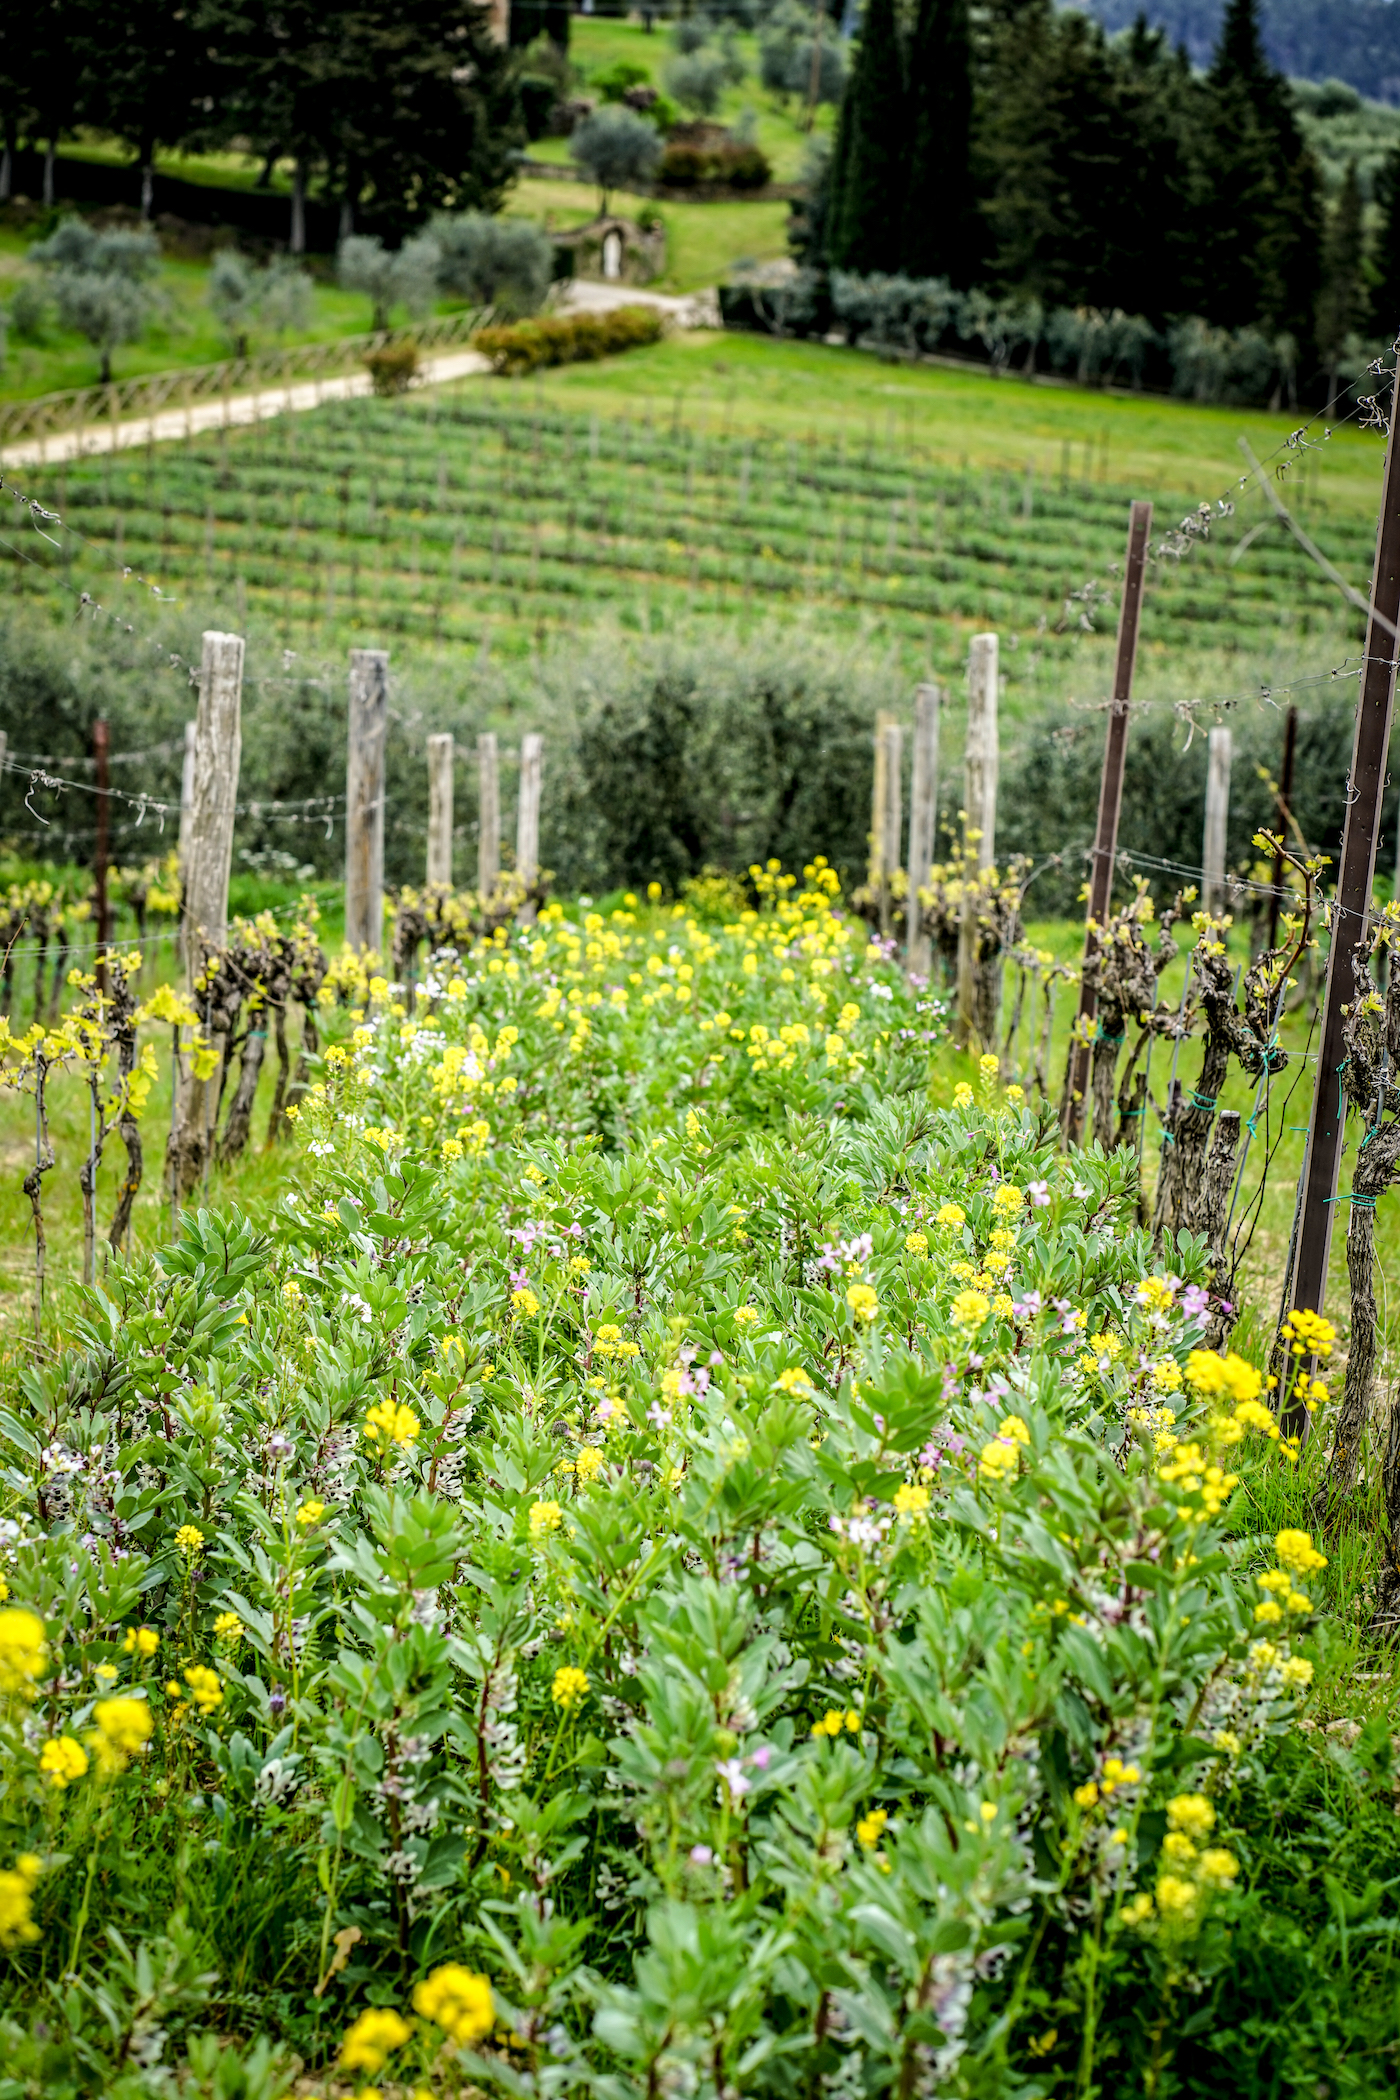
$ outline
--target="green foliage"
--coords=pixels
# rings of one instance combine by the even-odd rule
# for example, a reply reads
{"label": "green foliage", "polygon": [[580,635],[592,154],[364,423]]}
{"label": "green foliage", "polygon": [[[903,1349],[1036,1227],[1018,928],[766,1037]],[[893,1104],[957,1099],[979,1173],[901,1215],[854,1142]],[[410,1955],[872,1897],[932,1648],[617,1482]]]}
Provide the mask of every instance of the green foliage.
{"label": "green foliage", "polygon": [[562,908],[429,963],[412,1013],[362,957],[341,960],[318,1079],[302,1104],[298,1184],[265,1216],[186,1214],[178,1242],[84,1297],[59,1356],[14,1376],[0,1420],[6,1505],[0,1614],[0,1933],[7,1939],[0,2094],[277,2100],[295,2070],[456,2093],[632,2096],[678,2084],[775,2100],[838,2077],[892,2097],[927,2073],[949,2091],[1005,2100],[1054,2078],[1207,2095],[1236,2056],[1363,2081],[1395,2042],[1390,1738],[1384,1717],[1339,1744],[1310,1688],[1342,1635],[1300,1594],[1289,1631],[1257,1620],[1322,1557],[1261,1535],[1249,1511],[1286,1476],[1249,1364],[1199,1356],[1201,1247],[1178,1246],[1168,1276],[1136,1224],[1135,1169],[1126,1154],[1062,1156],[1053,1124],[983,1072],[945,1109],[929,1097],[940,1018],[842,912],[821,861],[794,878],[760,866],[734,919],[641,905]]}
{"label": "green foliage", "polygon": [[570,156],[591,175],[599,187],[602,211],[606,211],[611,190],[644,184],[650,180],[660,159],[661,147],[655,128],[635,111],[620,105],[608,103],[591,113],[570,135]]}

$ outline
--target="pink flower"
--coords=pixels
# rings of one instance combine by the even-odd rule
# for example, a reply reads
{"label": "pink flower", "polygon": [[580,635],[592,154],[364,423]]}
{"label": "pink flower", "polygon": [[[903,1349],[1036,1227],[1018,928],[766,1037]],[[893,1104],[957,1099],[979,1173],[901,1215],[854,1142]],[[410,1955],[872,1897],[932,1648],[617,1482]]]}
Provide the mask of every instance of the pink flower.
{"label": "pink flower", "polygon": [[741,1762],[737,1757],[717,1762],[716,1769],[720,1777],[728,1788],[731,1798],[737,1801],[751,1790],[751,1782],[744,1773]]}
{"label": "pink flower", "polygon": [[1048,1184],[1044,1179],[1029,1183],[1027,1189],[1027,1194],[1033,1207],[1044,1207],[1050,1204],[1051,1198]]}

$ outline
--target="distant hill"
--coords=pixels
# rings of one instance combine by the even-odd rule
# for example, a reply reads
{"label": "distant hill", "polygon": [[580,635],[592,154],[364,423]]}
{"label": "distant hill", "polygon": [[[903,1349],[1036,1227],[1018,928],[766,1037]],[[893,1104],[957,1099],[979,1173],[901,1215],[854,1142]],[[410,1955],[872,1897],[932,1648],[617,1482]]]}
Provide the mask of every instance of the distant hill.
{"label": "distant hill", "polygon": [[[1275,64],[1291,77],[1315,81],[1341,79],[1373,99],[1400,105],[1400,0],[1265,0],[1262,12],[1266,47]],[[1112,31],[1128,28],[1140,11],[1168,33],[1173,43],[1183,43],[1197,65],[1209,62],[1223,9],[1222,0],[1140,0],[1099,0],[1082,0],[1083,7]]]}

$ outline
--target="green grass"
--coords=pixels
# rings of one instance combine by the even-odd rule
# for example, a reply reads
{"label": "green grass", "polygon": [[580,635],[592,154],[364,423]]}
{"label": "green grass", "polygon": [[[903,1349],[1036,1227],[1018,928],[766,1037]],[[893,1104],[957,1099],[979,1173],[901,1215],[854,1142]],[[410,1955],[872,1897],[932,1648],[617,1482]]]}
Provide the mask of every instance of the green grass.
{"label": "green grass", "polygon": [[[1120,560],[1128,496],[1152,493],[1164,524],[1229,483],[1233,435],[1243,426],[1265,453],[1287,432],[1284,419],[997,382],[983,375],[887,368],[857,353],[740,337],[687,336],[613,362],[565,369],[533,383],[469,381],[440,396],[331,405],[291,421],[30,477],[96,546],[73,548],[70,580],[102,593],[115,556],[231,620],[244,602],[296,649],[331,650],[384,633],[442,653],[483,641],[522,652],[606,617],[644,626],[685,616],[792,615],[827,633],[897,647],[909,662],[959,663],[967,631],[986,624],[1034,641],[1013,670],[1013,707],[1032,707],[1062,688],[1065,666],[1093,693],[1107,669],[1062,613],[1068,596]],[[1334,589],[1276,527],[1267,528],[1234,564],[1230,557],[1264,513],[1258,496],[1182,565],[1156,564],[1143,620],[1144,679],[1160,668],[1190,678],[1189,655],[1211,655],[1209,691],[1329,667],[1348,633]],[[1292,495],[1337,561],[1361,582],[1371,554],[1378,441],[1343,433]]]}
{"label": "green grass", "polygon": [[[140,341],[121,347],[113,357],[114,378],[123,379],[184,367],[211,364],[231,356],[233,348],[208,305],[209,267],[204,263],[166,258],[157,279],[162,307]],[[11,336],[0,376],[0,401],[20,400],[97,383],[101,370],[97,351],[77,332],[63,329],[51,315],[41,342],[27,342]],[[373,315],[365,296],[343,291],[322,272],[313,285],[311,322],[304,331],[285,335],[283,344],[330,341],[369,330]],[[13,232],[0,231],[0,303],[23,271],[26,243]],[[249,347],[256,351],[278,347],[275,337],[255,333]]]}
{"label": "green grass", "polygon": [[[646,207],[659,215],[667,233],[666,270],[647,288],[666,293],[683,293],[724,282],[736,263],[777,259],[787,252],[788,205],[781,200],[656,202],[617,191],[613,207],[632,214]],[[549,230],[565,231],[594,219],[599,204],[595,189],[567,180],[530,177],[508,195],[504,208],[506,215],[537,220]]]}
{"label": "green grass", "polygon": [[[760,86],[758,37],[743,33],[736,38],[738,50],[749,70],[742,84],[725,88],[715,120],[732,125],[751,111],[755,137],[771,163],[777,182],[800,180],[807,144],[802,107],[791,100],[786,106]],[[663,23],[649,36],[641,24],[615,18],[573,16],[569,57],[582,75],[585,92],[594,76],[623,59],[645,68],[653,84],[664,90],[665,69],[677,54]],[[567,141],[541,142],[531,146],[532,157],[562,147],[566,158]],[[833,121],[832,109],[825,106],[817,112],[816,131],[830,131]]]}

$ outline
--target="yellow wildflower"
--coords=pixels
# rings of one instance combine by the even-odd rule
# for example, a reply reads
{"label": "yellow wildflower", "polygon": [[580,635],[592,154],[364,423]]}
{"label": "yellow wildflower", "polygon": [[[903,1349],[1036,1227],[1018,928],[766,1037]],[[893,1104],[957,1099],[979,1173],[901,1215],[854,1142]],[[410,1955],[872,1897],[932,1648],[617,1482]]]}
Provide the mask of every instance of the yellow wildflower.
{"label": "yellow wildflower", "polygon": [[879,1808],[871,1809],[856,1825],[856,1836],[862,1847],[867,1850],[874,1850],[881,1841],[888,1819],[887,1811]]}
{"label": "yellow wildflower", "polygon": [[93,1752],[100,1770],[108,1774],[116,1774],[125,1770],[131,1759],[143,1751],[153,1732],[153,1722],[149,1707],[144,1700],[128,1697],[115,1697],[95,1702],[93,1710],[94,1731],[87,1738],[87,1747]]}
{"label": "yellow wildflower", "polygon": [[223,1690],[217,1674],[206,1666],[195,1664],[188,1667],[184,1674],[185,1682],[189,1687],[193,1700],[203,1715],[207,1716],[213,1713],[223,1701]]}
{"label": "yellow wildflower", "polygon": [[19,1855],[13,1869],[0,1872],[0,1947],[10,1949],[21,1943],[31,1943],[40,1937],[39,1929],[32,1921],[32,1893],[42,1871],[41,1861],[32,1852]]}
{"label": "yellow wildflower", "polygon": [[551,1695],[553,1702],[566,1711],[572,1710],[586,1696],[589,1686],[589,1681],[585,1672],[571,1665],[565,1665],[557,1668],[552,1679]]}
{"label": "yellow wildflower", "polygon": [[27,1687],[41,1672],[47,1653],[42,1620],[32,1612],[20,1607],[0,1610],[0,1692],[12,1692]]}
{"label": "yellow wildflower", "polygon": [[547,1500],[537,1500],[531,1505],[528,1518],[528,1526],[531,1539],[538,1540],[547,1533],[559,1530],[562,1520],[562,1509],[558,1502]]}
{"label": "yellow wildflower", "polygon": [[57,1791],[63,1791],[70,1783],[86,1774],[89,1761],[86,1753],[76,1740],[67,1735],[47,1740],[41,1748],[38,1767],[49,1785]]}
{"label": "yellow wildflower", "polygon": [[368,2008],[359,2015],[345,2036],[340,2049],[340,2065],[347,2070],[365,2070],[375,2074],[382,2069],[390,2056],[410,2038],[411,2028],[400,2014],[390,2008]]}
{"label": "yellow wildflower", "polygon": [[415,2010],[441,2028],[456,2045],[463,2046],[481,2039],[491,2031],[495,2016],[491,1986],[486,1978],[457,1963],[449,1963],[438,1968],[415,1987],[413,2001]]}
{"label": "yellow wildflower", "polygon": [[868,1322],[873,1320],[878,1310],[878,1298],[876,1292],[869,1284],[856,1283],[849,1286],[846,1293],[846,1301],[856,1318]]}
{"label": "yellow wildflower", "polygon": [[419,1419],[412,1409],[405,1404],[386,1399],[369,1408],[365,1418],[364,1433],[367,1440],[376,1445],[405,1447],[414,1442],[420,1433]]}

